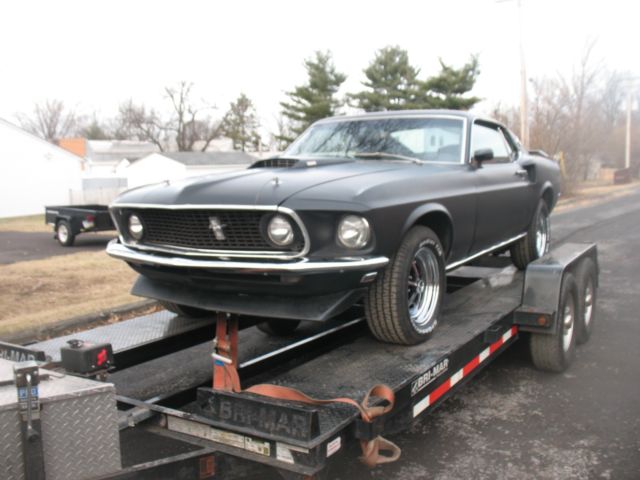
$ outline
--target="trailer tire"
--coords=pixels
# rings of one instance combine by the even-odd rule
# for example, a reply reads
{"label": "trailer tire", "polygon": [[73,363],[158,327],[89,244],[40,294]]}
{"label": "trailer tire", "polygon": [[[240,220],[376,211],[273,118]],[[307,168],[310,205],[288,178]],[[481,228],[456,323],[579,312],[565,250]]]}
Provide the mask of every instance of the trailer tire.
{"label": "trailer tire", "polygon": [[548,252],[550,243],[550,227],[549,210],[545,201],[541,199],[538,205],[534,216],[526,235],[511,246],[510,251],[512,263],[520,270],[526,269],[527,265],[533,261],[541,257]]}
{"label": "trailer tire", "polygon": [[541,370],[560,373],[566,370],[575,359],[576,333],[576,318],[579,311],[578,288],[573,274],[566,272],[564,276],[561,287],[558,315],[555,331],[551,334],[547,333],[531,333],[530,338],[530,349],[533,362],[536,367]]}
{"label": "trailer tire", "polygon": [[73,245],[75,238],[75,236],[72,231],[70,224],[67,220],[59,220],[56,225],[55,230],[55,235],[57,240],[61,246],[68,247]]}
{"label": "trailer tire", "polygon": [[268,334],[268,335],[281,337],[292,335],[300,324],[300,320],[272,319],[270,319],[257,324],[257,328],[264,333]]}
{"label": "trailer tire", "polygon": [[437,323],[446,287],[446,281],[444,261],[444,251],[437,235],[430,229],[424,226],[413,226],[404,237],[399,248],[385,269],[368,290],[365,301],[365,313],[369,328],[374,337],[383,342],[408,345],[417,344],[427,339]]}
{"label": "trailer tire", "polygon": [[159,301],[160,305],[161,305],[167,310],[180,316],[188,318],[199,318],[214,315],[215,312],[210,311],[202,309],[195,307],[163,301]]}
{"label": "trailer tire", "polygon": [[576,280],[578,292],[578,303],[579,309],[576,324],[576,338],[577,344],[585,344],[591,336],[596,318],[595,314],[597,299],[597,273],[595,264],[591,258],[584,258],[576,270]]}

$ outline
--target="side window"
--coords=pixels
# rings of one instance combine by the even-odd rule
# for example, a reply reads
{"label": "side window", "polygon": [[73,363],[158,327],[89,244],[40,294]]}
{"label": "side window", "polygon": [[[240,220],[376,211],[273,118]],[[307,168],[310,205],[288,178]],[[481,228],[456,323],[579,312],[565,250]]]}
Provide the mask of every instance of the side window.
{"label": "side window", "polygon": [[474,123],[472,132],[471,145],[471,156],[476,150],[483,149],[492,149],[494,156],[494,162],[508,162],[512,152],[505,139],[503,134],[498,128],[494,128],[478,123]]}

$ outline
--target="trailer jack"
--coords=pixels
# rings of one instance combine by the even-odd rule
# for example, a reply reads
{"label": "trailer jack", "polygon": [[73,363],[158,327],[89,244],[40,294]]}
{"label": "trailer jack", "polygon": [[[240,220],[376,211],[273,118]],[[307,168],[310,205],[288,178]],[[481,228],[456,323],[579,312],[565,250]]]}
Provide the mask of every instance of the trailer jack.
{"label": "trailer jack", "polygon": [[[376,385],[369,390],[361,402],[343,397],[324,399],[313,398],[298,390],[280,385],[266,384],[258,384],[242,390],[237,369],[238,361],[238,317],[218,312],[216,322],[216,337],[214,341],[213,364],[213,389],[199,389],[198,404],[212,406],[213,408],[201,408],[199,413],[215,420],[221,420],[220,397],[226,398],[231,401],[242,401],[264,406],[264,401],[261,397],[307,405],[325,405],[333,403],[343,403],[357,408],[361,417],[356,431],[359,438],[362,451],[360,461],[371,468],[381,464],[394,462],[400,458],[401,450],[397,445],[378,434],[383,430],[384,416],[393,410],[395,402],[395,394],[391,388],[382,384]],[[299,415],[295,418],[303,419],[297,426],[297,431],[312,435],[314,428],[314,415]],[[253,394],[241,399],[246,393]],[[304,422],[306,417],[308,424]]]}

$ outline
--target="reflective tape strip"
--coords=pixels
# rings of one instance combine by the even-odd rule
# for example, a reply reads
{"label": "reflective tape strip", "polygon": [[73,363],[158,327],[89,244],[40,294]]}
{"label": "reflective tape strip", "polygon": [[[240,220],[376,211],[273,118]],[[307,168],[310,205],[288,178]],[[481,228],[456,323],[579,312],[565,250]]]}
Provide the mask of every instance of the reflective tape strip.
{"label": "reflective tape strip", "polygon": [[413,417],[415,418],[435,402],[461,380],[467,376],[508,341],[517,334],[517,327],[513,326],[508,330],[495,342],[485,349],[466,364],[463,368],[459,370],[446,380],[438,387],[428,395],[416,403],[413,408]]}

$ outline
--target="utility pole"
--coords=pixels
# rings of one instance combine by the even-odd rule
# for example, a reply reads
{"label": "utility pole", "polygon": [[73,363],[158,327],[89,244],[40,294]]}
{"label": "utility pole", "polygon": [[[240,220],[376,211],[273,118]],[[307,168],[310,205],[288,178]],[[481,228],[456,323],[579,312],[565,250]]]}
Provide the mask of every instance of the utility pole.
{"label": "utility pole", "polygon": [[628,169],[630,168],[631,138],[631,122],[632,104],[632,100],[631,87],[628,88],[627,101],[626,124],[625,151],[625,168]]}
{"label": "utility pole", "polygon": [[[523,34],[522,7],[522,0],[516,0],[518,11],[519,39],[520,67],[521,78],[520,93],[520,139],[523,145],[528,148],[529,146],[529,123],[528,108],[527,87],[528,83],[526,71],[526,66],[524,49]],[[514,0],[496,0],[496,3],[506,3]]]}
{"label": "utility pole", "polygon": [[520,134],[524,146],[528,148],[529,146],[529,126],[528,109],[527,86],[526,64],[525,60],[523,38],[523,33],[522,10],[521,0],[517,0],[519,27],[520,54],[521,72],[520,110]]}
{"label": "utility pole", "polygon": [[633,102],[633,93],[636,92],[640,78],[636,76],[630,76],[622,79],[623,84],[627,89],[626,121],[625,142],[625,168],[630,169],[631,147],[631,126]]}

